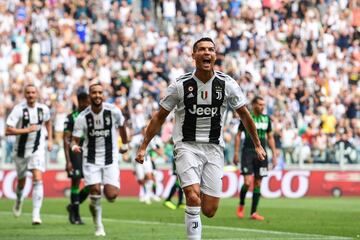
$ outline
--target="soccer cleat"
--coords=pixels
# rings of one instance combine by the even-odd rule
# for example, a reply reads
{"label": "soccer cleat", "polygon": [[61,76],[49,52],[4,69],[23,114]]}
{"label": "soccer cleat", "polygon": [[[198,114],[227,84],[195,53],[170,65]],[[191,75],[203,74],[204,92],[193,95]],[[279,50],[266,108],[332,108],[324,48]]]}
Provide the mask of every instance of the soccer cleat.
{"label": "soccer cleat", "polygon": [[75,218],[75,223],[73,224],[80,225],[84,225],[85,224],[82,220],[80,216],[79,216]]}
{"label": "soccer cleat", "polygon": [[170,201],[165,201],[163,204],[164,206],[172,210],[175,210],[177,208],[175,204]]}
{"label": "soccer cleat", "polygon": [[13,207],[12,212],[13,210],[13,214],[16,218],[17,217],[21,216],[22,210],[23,201],[16,201]]}
{"label": "soccer cleat", "polygon": [[76,218],[75,220],[75,215],[71,204],[67,205],[66,209],[67,209],[69,216],[69,221],[71,224],[75,224]]}
{"label": "soccer cleat", "polygon": [[156,202],[160,202],[161,200],[161,198],[154,194],[150,197],[152,198],[150,199]]}
{"label": "soccer cleat", "polygon": [[186,205],[184,204],[179,204],[177,207],[177,208],[184,209],[186,208]]}
{"label": "soccer cleat", "polygon": [[264,219],[264,217],[260,215],[255,212],[255,214],[254,212],[251,216],[251,219],[261,221],[265,220]]}
{"label": "soccer cleat", "polygon": [[96,226],[95,229],[95,236],[106,236],[106,233],[105,233],[103,225],[98,225],[100,226]]}
{"label": "soccer cleat", "polygon": [[42,221],[39,216],[37,217],[33,217],[32,220],[32,225],[39,225],[43,222]]}
{"label": "soccer cleat", "polygon": [[245,206],[242,205],[238,206],[237,211],[236,213],[237,217],[241,219],[242,218],[244,218],[244,207]]}

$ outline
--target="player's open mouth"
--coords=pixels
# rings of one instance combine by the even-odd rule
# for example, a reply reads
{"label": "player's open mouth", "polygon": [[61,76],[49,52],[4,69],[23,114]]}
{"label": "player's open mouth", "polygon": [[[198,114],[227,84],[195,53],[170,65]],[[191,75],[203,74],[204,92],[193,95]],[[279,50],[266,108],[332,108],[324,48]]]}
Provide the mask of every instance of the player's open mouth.
{"label": "player's open mouth", "polygon": [[203,64],[208,65],[206,64],[211,64],[211,60],[209,59],[204,59],[203,62]]}

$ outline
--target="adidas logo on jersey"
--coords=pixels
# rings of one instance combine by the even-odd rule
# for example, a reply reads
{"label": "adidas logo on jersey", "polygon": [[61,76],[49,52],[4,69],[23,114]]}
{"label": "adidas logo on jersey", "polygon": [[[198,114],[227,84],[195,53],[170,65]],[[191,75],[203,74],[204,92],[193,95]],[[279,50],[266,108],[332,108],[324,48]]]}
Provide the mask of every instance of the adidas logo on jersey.
{"label": "adidas logo on jersey", "polygon": [[108,129],[104,130],[104,129],[99,130],[93,129],[92,130],[89,134],[91,135],[89,136],[101,137],[105,137],[110,136],[110,130]]}
{"label": "adidas logo on jersey", "polygon": [[209,117],[209,116],[214,117],[218,111],[218,107],[206,107],[193,105],[193,108],[188,110],[190,113],[198,116],[202,116]]}
{"label": "adidas logo on jersey", "polygon": [[191,93],[187,95],[187,98],[193,98],[194,97],[193,93]]}

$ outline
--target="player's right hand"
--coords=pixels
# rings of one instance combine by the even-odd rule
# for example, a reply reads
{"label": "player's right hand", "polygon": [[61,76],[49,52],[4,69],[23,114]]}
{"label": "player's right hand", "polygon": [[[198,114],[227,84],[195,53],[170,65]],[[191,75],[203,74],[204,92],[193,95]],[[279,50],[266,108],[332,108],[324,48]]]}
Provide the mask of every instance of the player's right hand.
{"label": "player's right hand", "polygon": [[239,163],[239,158],[238,154],[235,153],[234,156],[233,161],[234,165],[238,165]]}
{"label": "player's right hand", "polygon": [[136,162],[141,163],[139,164],[143,164],[144,160],[145,152],[145,150],[142,150],[140,147],[137,152],[136,159],[135,157]]}
{"label": "player's right hand", "polygon": [[66,164],[66,168],[65,169],[69,175],[71,175],[73,171],[73,167],[71,162],[67,162]]}
{"label": "player's right hand", "polygon": [[81,147],[78,145],[73,145],[71,148],[71,150],[75,153],[81,153]]}
{"label": "player's right hand", "polygon": [[29,133],[38,131],[39,129],[40,131],[40,126],[36,124],[32,124],[28,127],[28,131]]}
{"label": "player's right hand", "polygon": [[266,153],[263,147],[261,145],[257,147],[256,145],[255,150],[260,161],[264,161],[266,158]]}

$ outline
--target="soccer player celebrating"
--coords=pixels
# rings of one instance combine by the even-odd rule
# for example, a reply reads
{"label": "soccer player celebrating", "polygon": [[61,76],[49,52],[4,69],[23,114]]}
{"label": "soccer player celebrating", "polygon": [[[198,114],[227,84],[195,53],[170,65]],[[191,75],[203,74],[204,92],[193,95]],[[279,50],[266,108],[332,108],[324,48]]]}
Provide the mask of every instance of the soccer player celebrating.
{"label": "soccer player celebrating", "polygon": [[[254,186],[251,213],[251,219],[258,220],[264,220],[264,217],[260,215],[256,212],[260,196],[260,189],[262,178],[267,175],[268,167],[268,159],[260,160],[257,156],[256,147],[251,140],[251,136],[246,129],[244,123],[240,122],[239,129],[235,141],[234,165],[239,163],[239,150],[241,139],[241,133],[245,130],[245,139],[242,151],[241,164],[241,172],[244,176],[244,184],[241,189],[240,194],[240,203],[237,210],[237,215],[240,219],[244,217],[244,207],[246,194],[252,182],[252,174],[254,174]],[[255,123],[260,141],[264,149],[266,145],[266,139],[268,140],[269,146],[272,152],[272,160],[273,166],[276,166],[276,151],[274,138],[272,132],[271,121],[269,116],[263,114],[265,103],[264,99],[258,96],[253,99],[251,116]]]}
{"label": "soccer player celebrating", "polygon": [[29,170],[32,172],[33,180],[33,187],[32,198],[33,202],[32,219],[32,224],[37,225],[42,223],[40,216],[40,211],[43,199],[43,187],[42,174],[45,170],[45,138],[46,132],[44,126],[46,127],[48,138],[48,150],[51,151],[52,147],[52,125],[50,119],[50,113],[49,108],[45,105],[37,102],[38,96],[38,92],[35,86],[31,84],[25,86],[24,91],[26,100],[16,105],[10,114],[7,120],[6,135],[16,135],[16,146],[14,149],[14,160],[16,167],[18,180],[16,190],[16,201],[12,211],[17,218],[21,215],[23,199],[23,191],[26,180],[26,171]]}
{"label": "soccer player celebrating", "polygon": [[[92,215],[95,226],[95,236],[106,236],[102,220],[101,193],[101,184],[104,184],[103,193],[109,202],[114,202],[119,192],[120,184],[119,177],[118,134],[119,132],[123,144],[119,152],[123,153],[127,151],[127,136],[124,122],[124,118],[120,110],[113,105],[108,103],[103,103],[104,98],[102,84],[96,83],[89,86],[90,106],[83,110],[75,121],[74,130],[72,134],[72,139],[71,150],[75,153],[81,153],[82,149],[83,159],[83,172],[86,186],[89,186],[90,192],[90,198],[91,202],[89,207]],[[80,138],[84,136],[84,142],[82,148],[80,145]]]}
{"label": "soccer player celebrating", "polygon": [[80,182],[83,177],[82,166],[82,154],[78,154],[71,151],[70,146],[72,133],[74,128],[74,124],[81,111],[82,111],[89,105],[89,101],[88,94],[84,92],[80,92],[77,96],[78,104],[78,109],[69,114],[66,119],[65,124],[63,139],[65,156],[66,160],[66,170],[68,175],[71,179],[71,192],[70,199],[71,203],[67,206],[67,210],[69,213],[69,220],[71,224],[83,224],[79,211],[79,205],[86,199],[89,194],[89,187],[84,187],[80,192],[79,189]]}
{"label": "soccer player celebrating", "polygon": [[194,43],[192,56],[195,61],[196,68],[194,72],[184,74],[168,87],[166,96],[160,101],[161,108],[152,118],[147,128],[143,142],[137,151],[136,161],[143,163],[147,145],[159,130],[170,112],[175,108],[175,128],[173,133],[175,162],[178,176],[186,197],[185,220],[186,231],[188,239],[201,239],[202,226],[200,216],[200,210],[206,216],[210,218],[214,216],[218,208],[222,187],[222,183],[224,159],[224,141],[222,135],[224,120],[224,113],[228,104],[239,114],[254,142],[257,155],[260,159],[265,159],[265,152],[258,138],[255,125],[246,106],[247,101],[240,87],[234,79],[219,71],[213,71],[216,58],[215,44],[211,38],[202,38]]}

